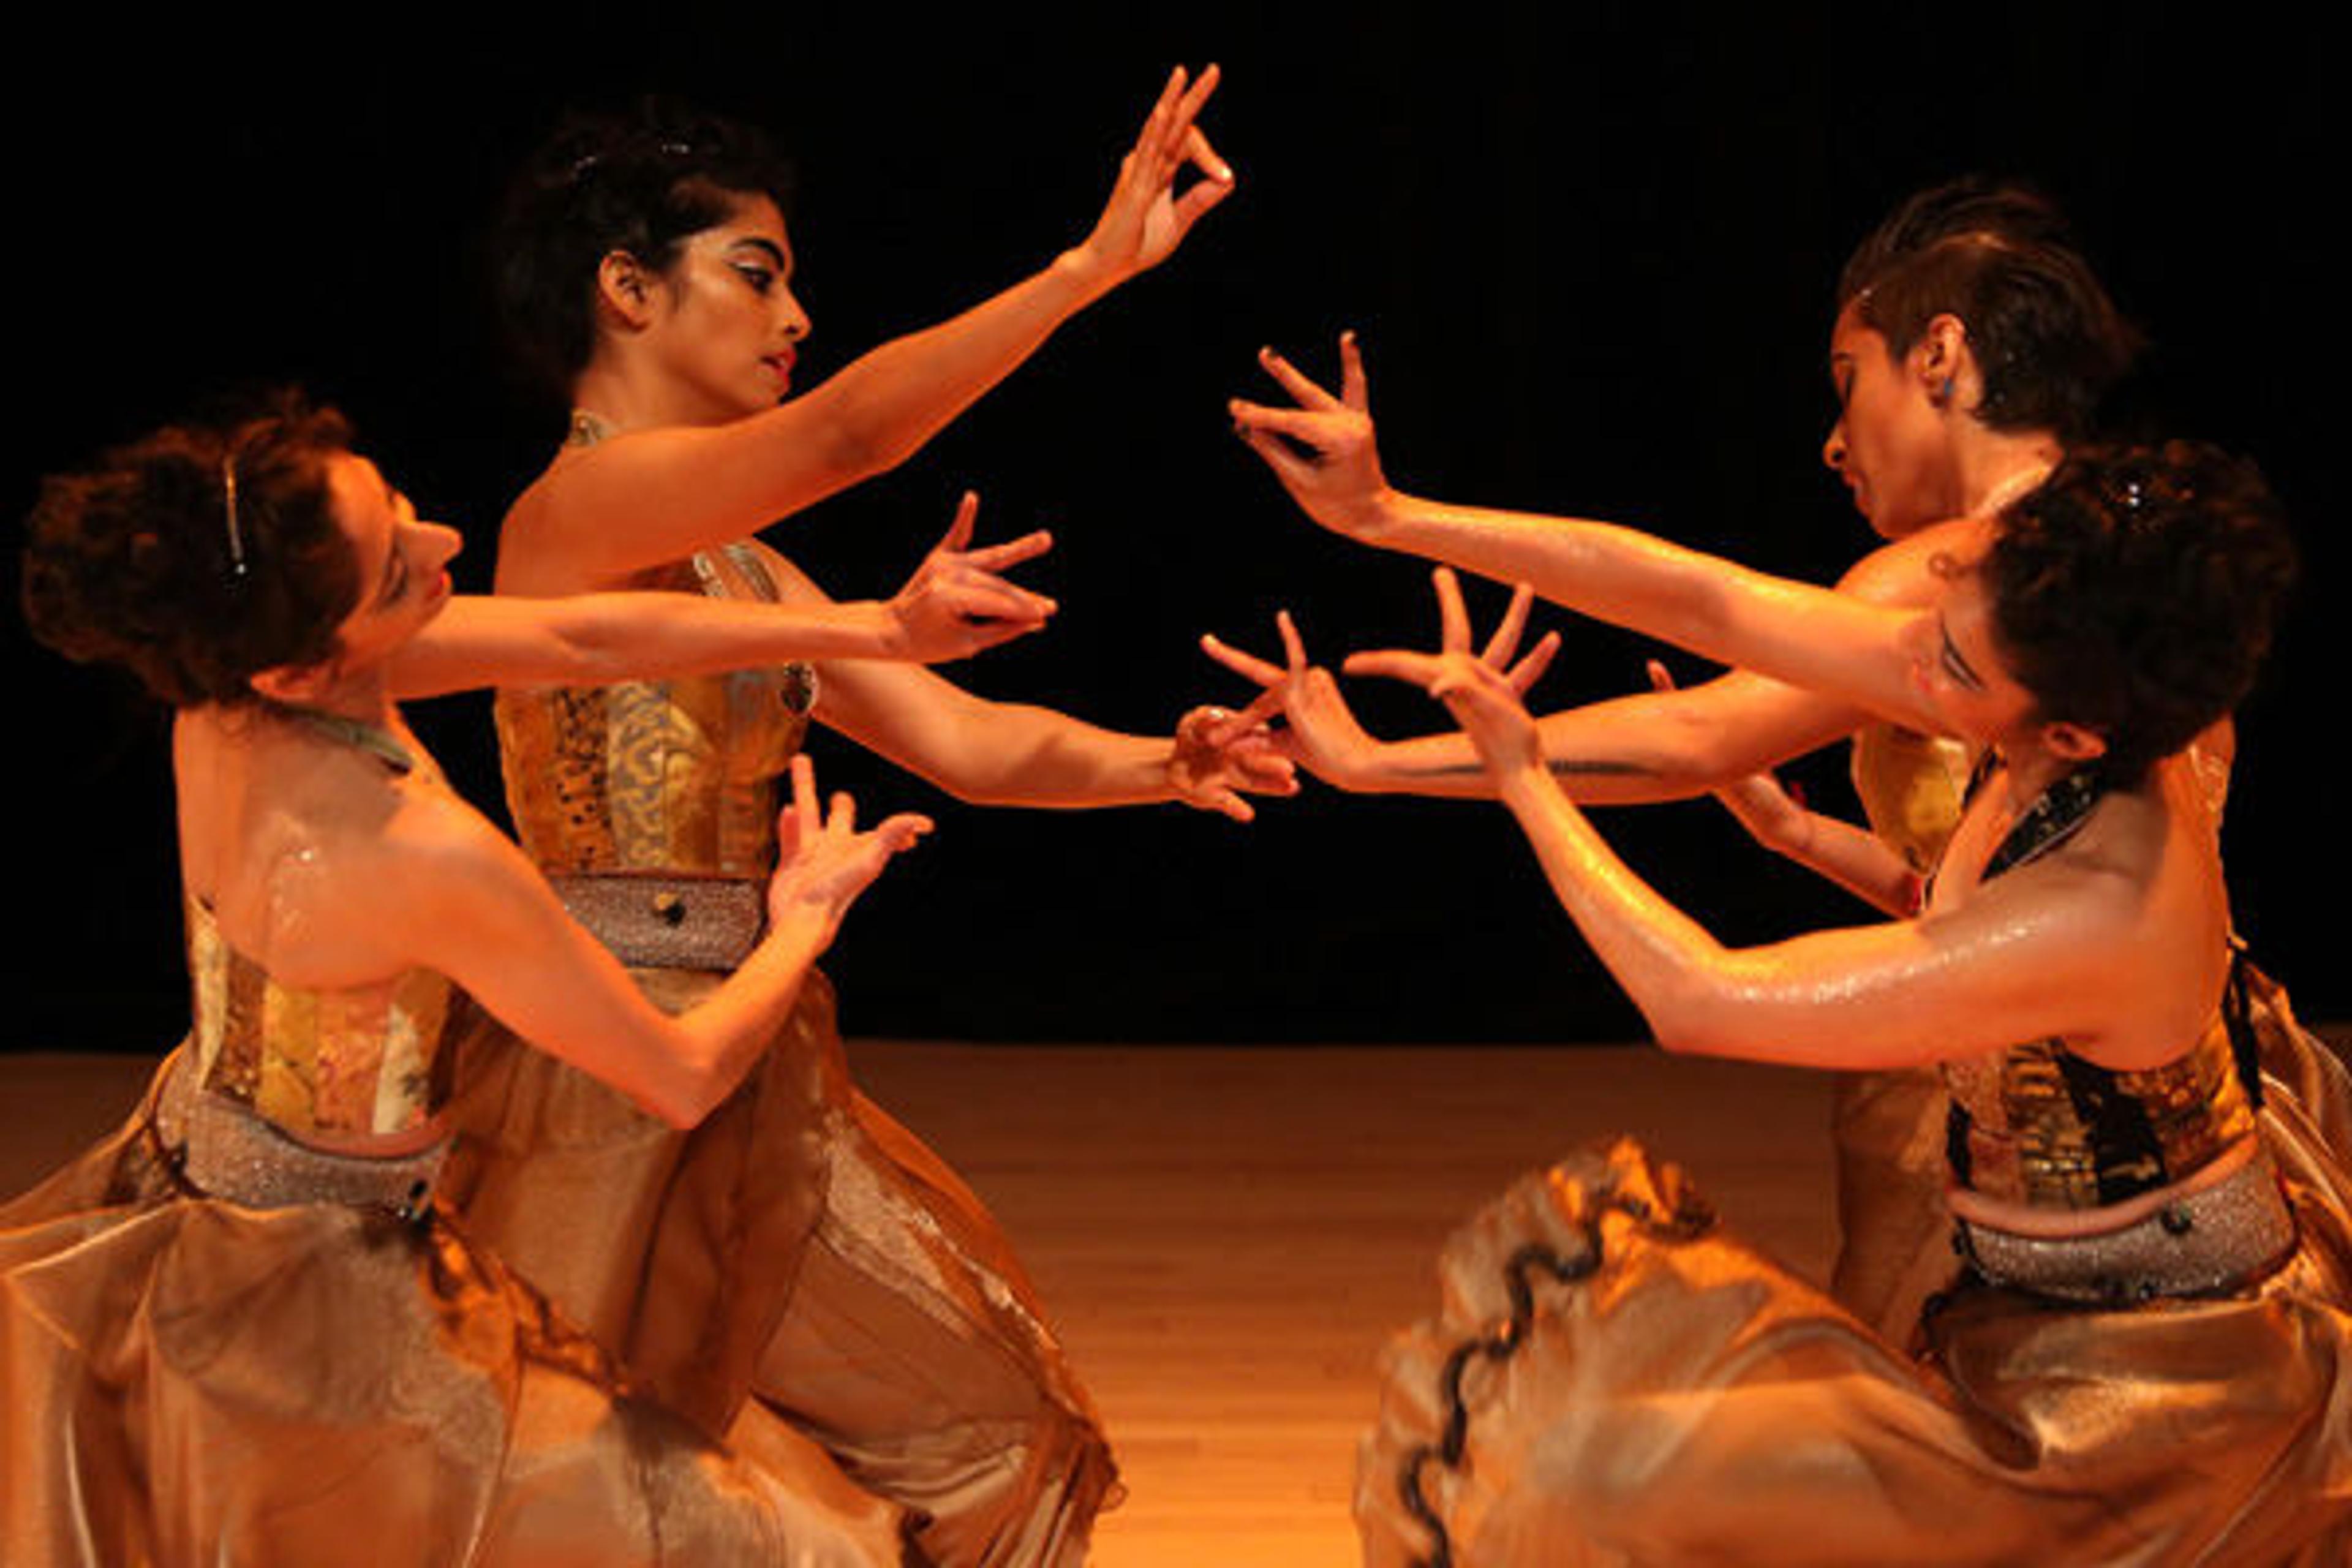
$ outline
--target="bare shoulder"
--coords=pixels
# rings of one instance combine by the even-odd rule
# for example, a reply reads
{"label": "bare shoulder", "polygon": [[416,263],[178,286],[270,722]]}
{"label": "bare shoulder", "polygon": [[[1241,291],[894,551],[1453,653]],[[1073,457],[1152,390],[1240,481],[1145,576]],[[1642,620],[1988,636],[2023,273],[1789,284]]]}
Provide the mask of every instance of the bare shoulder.
{"label": "bare shoulder", "polygon": [[1881,546],[1848,569],[1838,584],[1839,591],[1874,604],[1901,608],[1924,607],[1936,597],[1940,561],[1973,559],[1988,542],[1987,524],[1979,519],[1958,518],[1930,525],[1903,539]]}

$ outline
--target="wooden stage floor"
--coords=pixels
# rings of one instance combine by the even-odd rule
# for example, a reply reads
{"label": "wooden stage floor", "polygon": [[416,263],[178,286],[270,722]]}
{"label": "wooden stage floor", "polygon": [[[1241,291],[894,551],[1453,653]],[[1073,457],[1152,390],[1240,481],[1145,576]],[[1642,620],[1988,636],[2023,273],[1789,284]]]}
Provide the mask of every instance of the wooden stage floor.
{"label": "wooden stage floor", "polygon": [[[1788,1070],[1667,1058],[1649,1048],[1009,1047],[852,1041],[852,1064],[863,1087],[953,1163],[992,1205],[1029,1263],[1079,1373],[1096,1393],[1117,1444],[1129,1496],[1098,1528],[1095,1562],[1110,1568],[1336,1568],[1357,1561],[1348,1511],[1356,1437],[1374,1411],[1376,1356],[1389,1331],[1433,1307],[1433,1252],[1450,1227],[1513,1177],[1583,1141],[1622,1130],[1691,1168],[1732,1226],[1805,1274],[1823,1275],[1832,1244],[1827,1078]],[[125,1113],[152,1065],[131,1058],[0,1055],[0,1194],[19,1190]]]}

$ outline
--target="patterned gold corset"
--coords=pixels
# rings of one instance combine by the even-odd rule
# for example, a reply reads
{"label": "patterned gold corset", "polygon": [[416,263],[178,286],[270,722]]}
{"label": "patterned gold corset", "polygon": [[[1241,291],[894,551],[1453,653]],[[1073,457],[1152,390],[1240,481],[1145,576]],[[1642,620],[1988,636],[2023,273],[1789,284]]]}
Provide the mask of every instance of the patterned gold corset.
{"label": "patterned gold corset", "polygon": [[[520,842],[535,861],[551,873],[659,870],[752,877],[772,868],[778,780],[800,744],[814,697],[814,672],[802,664],[723,675],[591,687],[501,690],[495,704],[508,801]],[[774,599],[773,584],[752,552],[740,545],[702,554],[649,578],[644,585],[730,598]]]}
{"label": "patterned gold corset", "polygon": [[[1946,1152],[1956,1184],[1995,1199],[2047,1208],[2079,1209],[2106,1206],[2183,1181],[2254,1133],[2261,1090],[2258,1047],[2250,1033],[2246,970],[2241,954],[2233,958],[2221,1007],[2196,1044],[2185,1054],[2155,1068],[2130,1071],[2103,1068],[2071,1052],[2056,1038],[2026,1043],[1986,1057],[1941,1064],[1949,1099]],[[1990,881],[2062,846],[2088,820],[2108,787],[2095,771],[2060,778],[2023,811],[1987,862],[1982,879]],[[1990,754],[1970,790],[1995,770]]]}
{"label": "patterned gold corset", "polygon": [[250,1107],[265,1120],[290,1132],[374,1136],[407,1132],[428,1121],[436,1109],[434,1066],[454,993],[446,976],[415,969],[380,984],[345,990],[304,990],[283,985],[222,939],[211,912],[192,895],[185,901],[194,1023],[191,1047],[201,1088]]}
{"label": "patterned gold corset", "polygon": [[1891,723],[1876,722],[1856,732],[1852,744],[1851,776],[1874,835],[1902,855],[1914,872],[1923,876],[1933,870],[1961,816],[1969,766],[1969,748],[1957,739],[1922,734]]}
{"label": "patterned gold corset", "polygon": [[2041,1207],[2075,1209],[2105,1206],[2173,1184],[2200,1170],[2254,1131],[2254,1118],[2225,1023],[2219,1016],[2188,1055],[2153,1069],[2120,1072],[2086,1062],[2053,1039],[2014,1047],[1990,1058],[1945,1064],[1945,1078],[1953,1099],[1951,1167],[1961,1185],[1989,1197]]}

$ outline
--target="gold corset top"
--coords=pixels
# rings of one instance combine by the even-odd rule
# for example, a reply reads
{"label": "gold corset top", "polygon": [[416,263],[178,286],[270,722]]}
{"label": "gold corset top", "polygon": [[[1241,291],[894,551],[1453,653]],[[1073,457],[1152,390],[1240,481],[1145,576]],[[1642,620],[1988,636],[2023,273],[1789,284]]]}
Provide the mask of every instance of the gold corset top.
{"label": "gold corset top", "polygon": [[1923,876],[1933,870],[1961,816],[1970,763],[1967,745],[1953,738],[1927,735],[1886,722],[1874,722],[1856,732],[1852,744],[1851,776],[1874,835],[1902,855],[1914,872]]}
{"label": "gold corset top", "polygon": [[2106,1069],[2074,1055],[2054,1039],[2016,1047],[1987,1058],[1943,1065],[1953,1102],[1950,1157],[1956,1180],[1985,1196],[2046,1208],[2080,1209],[2104,1206],[2179,1182],[2206,1166],[2255,1131],[2253,1114],[2225,1021],[2219,1016],[2188,1055],[2149,1070]]}
{"label": "gold corset top", "polygon": [[407,1132],[428,1121],[436,1110],[434,1065],[455,991],[447,979],[434,972],[414,969],[380,984],[348,989],[308,990],[283,985],[222,939],[212,913],[192,895],[185,900],[193,1019],[191,1046],[200,1087],[244,1104],[287,1131],[377,1136]]}
{"label": "gold corset top", "polygon": [[[801,742],[815,694],[814,671],[803,664],[717,675],[590,687],[503,689],[495,702],[508,803],[520,838],[533,860],[551,873],[643,870],[760,876],[774,865],[778,783]],[[702,553],[646,579],[644,585],[727,598],[774,600],[773,582],[748,546]]]}

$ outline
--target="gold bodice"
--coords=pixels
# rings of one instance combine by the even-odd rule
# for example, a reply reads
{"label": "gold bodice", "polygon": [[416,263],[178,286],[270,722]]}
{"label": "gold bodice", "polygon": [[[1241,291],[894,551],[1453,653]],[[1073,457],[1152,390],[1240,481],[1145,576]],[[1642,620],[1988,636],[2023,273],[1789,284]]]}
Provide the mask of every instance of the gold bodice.
{"label": "gold bodice", "polygon": [[375,1137],[405,1132],[425,1122],[436,1110],[434,1068],[454,994],[449,980],[433,972],[414,969],[383,984],[352,989],[308,990],[283,985],[223,940],[211,912],[193,895],[185,900],[193,1019],[191,1047],[201,1088],[253,1108],[265,1120],[298,1136],[308,1131]]}
{"label": "gold bodice", "polygon": [[[807,665],[793,664],[718,676],[628,682],[596,688],[538,688],[500,691],[495,706],[508,801],[520,842],[535,862],[551,873],[643,870],[760,876],[774,865],[778,782],[800,744],[814,699],[814,673]],[[774,599],[773,583],[751,549],[740,545],[701,554],[649,577],[643,585],[730,598]]]}
{"label": "gold bodice", "polygon": [[1953,1119],[1953,1171],[1965,1187],[1986,1196],[2042,1208],[2082,1209],[2104,1206],[2179,1182],[2202,1169],[2254,1131],[2254,1118],[2225,1022],[2219,1016],[2189,1053],[2155,1068],[2138,1071],[2108,1070],[2073,1055],[2053,1039],[2016,1047],[1987,1058],[1945,1064],[1944,1075],[1958,1114]]}
{"label": "gold bodice", "polygon": [[1966,744],[1953,738],[1927,735],[1886,722],[1873,722],[1853,735],[1851,776],[1874,835],[1901,854],[1915,874],[1925,876],[1934,869],[1962,814],[1971,759]]}

